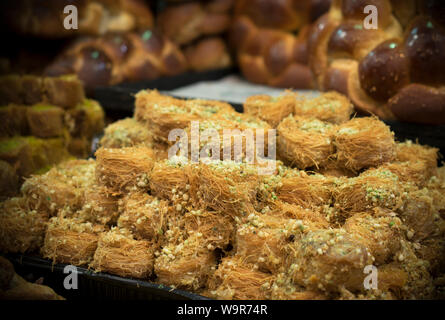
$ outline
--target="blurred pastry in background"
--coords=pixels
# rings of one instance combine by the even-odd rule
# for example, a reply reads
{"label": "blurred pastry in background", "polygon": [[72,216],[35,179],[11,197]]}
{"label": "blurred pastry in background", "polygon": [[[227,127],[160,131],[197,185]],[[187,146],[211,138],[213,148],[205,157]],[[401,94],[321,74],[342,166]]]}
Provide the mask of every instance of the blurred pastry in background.
{"label": "blurred pastry in background", "polygon": [[87,157],[91,151],[91,143],[94,136],[102,131],[104,126],[104,113],[98,102],[85,98],[85,94],[81,83],[75,76],[69,75],[56,78],[32,76],[7,75],[0,77],[0,113],[3,123],[0,132],[0,158],[1,162],[0,171],[3,178],[0,190],[0,198],[14,194],[25,177],[46,171],[53,165],[73,157]]}
{"label": "blurred pastry in background", "polygon": [[213,0],[209,1],[199,1],[168,5],[164,10],[159,13],[156,23],[159,30],[175,43],[179,45],[183,45],[189,43],[202,36],[214,35],[221,34],[228,30],[231,22],[231,12],[232,6],[235,1],[231,0]]}
{"label": "blurred pastry in background", "polygon": [[190,45],[183,50],[190,69],[196,71],[203,71],[215,69],[220,69],[230,67],[232,64],[232,60],[226,44],[223,39],[216,37],[211,37],[200,40],[195,44]]}
{"label": "blurred pastry in background", "polygon": [[50,287],[36,283],[32,283],[27,281],[15,273],[12,263],[0,256],[0,299],[3,300],[66,300],[53,291]]}
{"label": "blurred pastry in background", "polygon": [[[442,2],[434,0],[426,1],[407,1],[385,0],[363,1],[342,0],[333,2],[331,9],[314,24],[308,44],[310,66],[315,75],[318,86],[321,90],[336,90],[347,95],[360,111],[374,114],[385,119],[397,119],[403,121],[430,124],[445,123],[445,92],[443,86],[445,82],[445,66],[443,62],[445,57],[444,7]],[[364,13],[364,7],[369,4],[376,6],[378,13],[378,29],[365,29],[363,21],[369,14]]]}
{"label": "blurred pastry in background", "polygon": [[75,73],[83,83],[87,91],[99,86],[113,85],[125,81],[130,82],[155,79],[161,76],[170,76],[180,74],[187,69],[186,59],[174,43],[158,32],[150,29],[138,32],[108,34],[104,36],[81,38],[72,43],[58,58],[45,69],[44,74],[50,76],[56,76]]}

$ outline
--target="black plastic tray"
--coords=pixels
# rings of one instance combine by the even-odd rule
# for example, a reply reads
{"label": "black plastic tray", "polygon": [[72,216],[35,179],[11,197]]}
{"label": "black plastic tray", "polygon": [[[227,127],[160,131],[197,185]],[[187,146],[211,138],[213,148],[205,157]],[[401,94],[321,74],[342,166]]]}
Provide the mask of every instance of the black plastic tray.
{"label": "black plastic tray", "polygon": [[43,278],[43,284],[50,286],[56,293],[70,300],[83,300],[87,299],[100,300],[211,300],[205,297],[178,289],[173,289],[163,285],[141,280],[120,277],[104,273],[98,273],[82,267],[77,267],[78,283],[78,289],[65,289],[63,284],[65,279],[68,275],[63,272],[66,264],[54,264],[49,260],[34,256],[19,254],[12,254],[6,256],[14,265],[16,272],[27,280],[33,282],[40,278]]}
{"label": "black plastic tray", "polygon": [[99,101],[107,113],[114,113],[121,114],[125,116],[132,115],[134,107],[134,94],[144,89],[156,89],[160,91],[167,91],[172,90],[198,82],[203,81],[207,81],[218,80],[226,76],[236,73],[238,69],[232,68],[227,68],[201,72],[189,72],[178,75],[177,76],[165,77],[153,80],[134,83],[125,83],[112,86],[102,87],[96,88],[92,94],[93,98]]}

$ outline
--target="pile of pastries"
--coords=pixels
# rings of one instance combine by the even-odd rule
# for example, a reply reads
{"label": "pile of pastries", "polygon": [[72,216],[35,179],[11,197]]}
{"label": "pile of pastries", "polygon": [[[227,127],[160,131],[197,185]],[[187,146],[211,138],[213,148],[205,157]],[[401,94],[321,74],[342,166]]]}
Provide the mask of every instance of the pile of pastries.
{"label": "pile of pastries", "polygon": [[[237,113],[226,103],[199,99],[183,100],[162,95],[155,91],[144,90],[137,94],[134,117],[115,122],[106,128],[95,159],[66,161],[44,174],[32,176],[22,186],[20,196],[8,199],[0,204],[0,251],[6,252],[36,253],[55,262],[84,266],[96,271],[146,280],[218,299],[420,299],[443,298],[445,262],[445,169],[438,166],[438,150],[409,141],[397,142],[389,127],[375,117],[352,118],[352,104],[345,96],[330,92],[312,99],[285,92],[278,97],[252,96],[244,104],[245,113]],[[276,162],[273,158],[273,136],[264,140],[266,153],[249,160],[247,147],[242,149],[239,162],[233,154],[222,152],[210,161],[192,161],[193,155],[170,152],[177,141],[168,137],[172,129],[180,129],[189,134],[198,121],[198,132],[205,128],[220,133],[227,129],[243,134],[247,130],[276,132]],[[366,285],[370,265],[377,270],[377,282]],[[272,171],[265,174],[259,169],[274,164]],[[220,150],[212,149],[212,157]]]}

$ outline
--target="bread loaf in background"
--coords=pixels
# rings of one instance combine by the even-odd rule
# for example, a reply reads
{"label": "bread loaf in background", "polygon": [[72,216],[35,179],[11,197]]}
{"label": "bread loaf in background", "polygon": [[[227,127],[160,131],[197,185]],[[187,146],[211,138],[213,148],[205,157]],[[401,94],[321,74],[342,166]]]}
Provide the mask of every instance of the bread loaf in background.
{"label": "bread loaf in background", "polygon": [[232,58],[226,43],[226,34],[230,27],[232,20],[234,0],[211,0],[209,1],[173,1],[161,2],[166,5],[160,9],[156,19],[156,28],[174,43],[178,45],[183,52],[186,58],[189,70],[199,72],[230,67],[232,64]]}
{"label": "bread loaf in background", "polygon": [[[143,0],[51,0],[39,1],[18,0],[14,1],[5,1],[0,6],[3,23],[7,28],[20,35],[24,35],[35,36],[43,38],[59,38],[83,35],[100,35],[112,32],[122,32],[136,30],[143,28],[153,27],[153,15],[150,9]],[[65,29],[64,22],[69,13],[64,13],[64,8],[69,5],[73,5],[77,8],[78,16],[78,29]]]}
{"label": "bread loaf in background", "polygon": [[130,82],[154,79],[159,77],[176,75],[184,72],[187,68],[185,57],[176,45],[159,32],[147,29],[137,32],[109,34],[99,37],[93,37],[81,38],[74,42],[51,64],[45,69],[45,74],[51,76],[74,73],[79,77],[88,91],[96,87],[116,84],[125,81]]}
{"label": "bread loaf in background", "polygon": [[226,44],[222,38],[218,37],[208,37],[184,48],[184,52],[189,68],[195,71],[203,71],[215,69],[220,69],[228,67],[232,65],[232,59]]}
{"label": "bread loaf in background", "polygon": [[[347,95],[358,109],[364,112],[375,114],[384,119],[397,119],[403,121],[430,124],[445,123],[445,19],[445,3],[435,0],[411,0],[405,1],[391,0],[334,0],[330,11],[318,19],[311,30],[308,45],[310,66],[315,76],[319,88],[323,90],[336,90]],[[365,29],[363,22],[366,16],[363,9],[371,3],[378,9],[378,29]]]}

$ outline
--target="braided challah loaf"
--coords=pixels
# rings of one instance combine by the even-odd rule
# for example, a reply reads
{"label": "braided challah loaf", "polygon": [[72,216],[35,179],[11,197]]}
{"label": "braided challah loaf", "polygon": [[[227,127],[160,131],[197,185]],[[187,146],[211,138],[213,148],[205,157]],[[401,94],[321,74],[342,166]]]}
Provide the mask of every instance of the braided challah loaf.
{"label": "braided challah loaf", "polygon": [[329,8],[331,1],[325,0],[244,0],[236,1],[235,12],[237,16],[242,15],[246,15],[257,25],[266,28],[277,29],[291,32],[302,29],[306,25],[312,22],[327,11]]}
{"label": "braided challah loaf", "polygon": [[71,45],[59,58],[46,68],[45,74],[51,76],[75,73],[84,84],[87,90],[99,86],[111,85],[124,81],[134,81],[155,79],[160,76],[176,75],[185,71],[187,67],[185,57],[177,47],[164,36],[154,31],[147,30],[136,33],[130,33],[108,34],[102,37],[81,39]]}
{"label": "braided challah loaf", "polygon": [[[430,124],[445,123],[445,4],[438,0],[410,0],[406,1],[396,0],[335,0],[327,14],[319,18],[312,29],[308,44],[310,65],[317,79],[318,85],[322,90],[336,90],[348,95],[356,107],[360,110],[378,115],[383,118]],[[376,6],[378,11],[378,29],[365,29],[363,21],[368,14],[364,13],[364,7],[370,4]]]}
{"label": "braided challah loaf", "polygon": [[189,2],[182,4],[175,4],[167,7],[161,12],[157,18],[157,28],[175,43],[179,45],[187,44],[200,37],[206,35],[214,35],[223,33],[229,28],[231,20],[230,11],[234,1],[232,0],[213,0],[205,2]]}
{"label": "braided challah loaf", "polygon": [[307,89],[314,88],[315,84],[311,71],[308,66],[307,43],[309,24],[326,11],[329,7],[330,0],[306,0],[302,1],[292,0],[285,1],[259,0],[251,1],[237,1],[235,7],[235,19],[230,32],[230,40],[232,47],[236,49],[238,61],[242,72],[249,81],[281,87]]}
{"label": "braided challah loaf", "polygon": [[232,64],[232,60],[229,53],[225,42],[221,38],[217,37],[211,37],[200,40],[196,43],[184,48],[184,52],[188,65],[191,70],[198,71],[203,71],[215,69],[227,68]]}
{"label": "braided challah loaf", "polygon": [[[110,32],[121,32],[153,27],[153,16],[147,5],[141,0],[47,0],[43,1],[25,0],[17,0],[13,1],[6,1],[0,5],[2,10],[2,22],[10,29],[17,33],[22,34],[48,38],[58,38],[70,36],[87,35],[101,35]],[[64,20],[68,14],[63,12],[66,5],[74,5],[78,11],[78,29],[64,29]]]}

